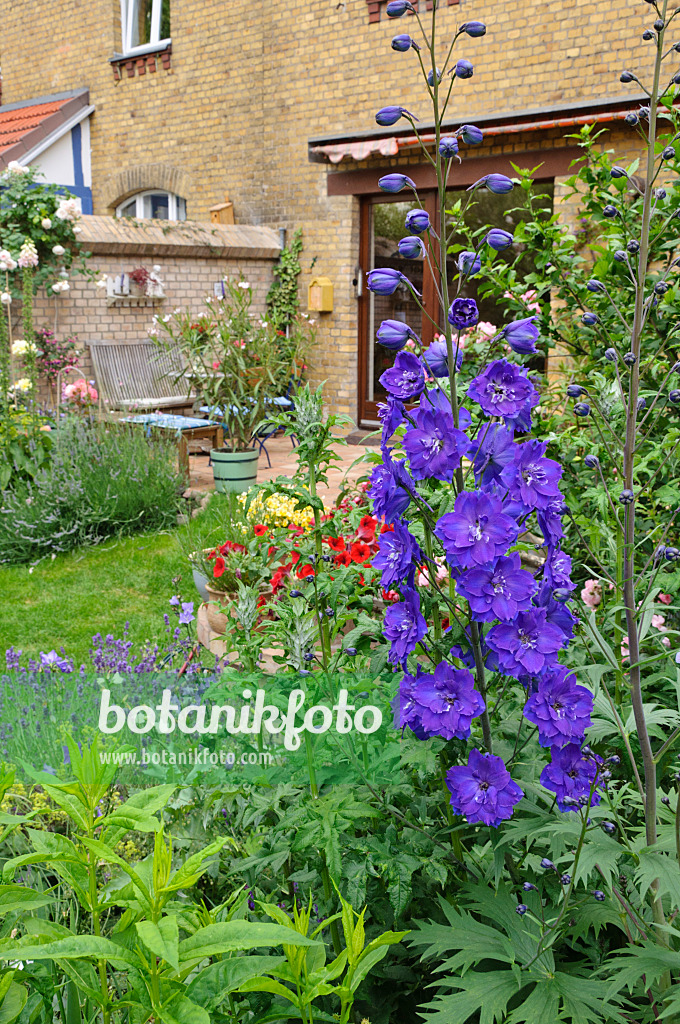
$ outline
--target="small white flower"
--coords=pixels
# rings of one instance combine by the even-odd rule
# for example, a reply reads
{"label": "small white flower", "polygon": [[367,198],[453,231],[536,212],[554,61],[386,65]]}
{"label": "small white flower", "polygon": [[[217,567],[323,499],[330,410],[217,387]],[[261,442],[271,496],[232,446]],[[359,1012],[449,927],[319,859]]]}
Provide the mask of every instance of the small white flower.
{"label": "small white flower", "polygon": [[2,292],[0,295],[0,301],[3,305],[7,305],[11,304],[12,300],[11,294],[8,292]]}
{"label": "small white flower", "polygon": [[74,234],[80,234],[82,231],[82,227],[78,225],[74,225],[73,230]]}
{"label": "small white flower", "polygon": [[36,345],[23,339],[16,339],[12,345],[12,354],[16,356],[23,356],[30,352],[33,353],[37,351]]}
{"label": "small white flower", "polygon": [[41,225],[45,230],[49,230],[52,226],[52,222],[50,218],[46,217],[41,220]]}
{"label": "small white flower", "polygon": [[15,384],[13,385],[12,390],[20,392],[25,393],[31,390],[32,386],[32,381],[28,378],[24,377],[17,380]]}
{"label": "small white flower", "polygon": [[250,287],[250,282],[240,281],[238,283],[238,287],[244,290],[248,290]]}
{"label": "small white flower", "polygon": [[66,250],[62,245],[56,244],[52,249],[52,253],[57,256],[60,256],[64,254]]}
{"label": "small white flower", "polygon": [[15,174],[24,174],[28,173],[29,169],[28,167],[22,165],[17,161],[10,161],[7,167],[7,172]]}

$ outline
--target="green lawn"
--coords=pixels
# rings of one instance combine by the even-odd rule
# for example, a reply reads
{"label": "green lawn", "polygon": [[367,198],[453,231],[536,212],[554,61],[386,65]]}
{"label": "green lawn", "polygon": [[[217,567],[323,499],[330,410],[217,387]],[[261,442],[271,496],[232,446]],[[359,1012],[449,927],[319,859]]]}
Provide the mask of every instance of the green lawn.
{"label": "green lawn", "polygon": [[[146,534],[105,541],[99,546],[78,550],[41,563],[30,572],[28,566],[0,567],[0,660],[8,646],[13,645],[34,656],[63,646],[77,663],[86,658],[94,632],[121,636],[126,621],[130,622],[130,638],[137,644],[149,639],[166,640],[163,613],[169,610],[168,602],[173,593],[181,593],[185,600],[198,600],[180,544],[181,529],[163,533]],[[171,582],[181,576],[179,584]]]}

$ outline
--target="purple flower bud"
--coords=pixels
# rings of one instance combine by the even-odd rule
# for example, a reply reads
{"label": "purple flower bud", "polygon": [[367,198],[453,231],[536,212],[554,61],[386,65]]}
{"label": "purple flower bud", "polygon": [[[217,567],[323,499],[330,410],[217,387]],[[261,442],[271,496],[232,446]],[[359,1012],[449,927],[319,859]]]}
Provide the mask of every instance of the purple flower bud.
{"label": "purple flower bud", "polygon": [[455,69],[455,74],[457,78],[465,80],[471,78],[473,75],[473,66],[470,61],[463,59],[459,59],[456,64]]}
{"label": "purple flower bud", "polygon": [[607,762],[615,766],[619,765],[621,762],[620,756],[615,754],[607,758]]}
{"label": "purple flower bud", "polygon": [[567,396],[571,398],[577,398],[586,393],[586,389],[581,386],[577,384],[570,384],[566,390]]}
{"label": "purple flower bud", "polygon": [[616,827],[614,823],[607,821],[601,822],[601,827],[604,832],[609,835],[613,835],[616,831]]}
{"label": "purple flower bud", "polygon": [[680,362],[676,362],[673,366],[671,372],[675,373],[680,375]]}
{"label": "purple flower bud", "polygon": [[657,294],[662,295],[667,292],[669,287],[667,283],[663,281],[658,281],[654,286],[654,292]]}
{"label": "purple flower bud", "polygon": [[451,159],[458,154],[458,142],[456,138],[452,136],[445,136],[440,139],[439,150],[440,155],[445,159]]}
{"label": "purple flower bud", "polygon": [[390,126],[396,123],[403,115],[407,115],[414,120],[420,120],[405,108],[400,106],[387,106],[378,111],[375,117],[376,122],[382,126]]}
{"label": "purple flower bud", "polygon": [[586,403],[577,403],[574,407],[574,413],[576,416],[584,418],[590,415],[591,410],[589,405]]}
{"label": "purple flower bud", "polygon": [[657,18],[653,24],[654,29],[659,33],[665,28],[665,23],[663,19]]}
{"label": "purple flower bud", "polygon": [[398,250],[401,256],[408,259],[415,259],[424,256],[424,245],[421,239],[416,236],[408,236],[398,241]]}
{"label": "purple flower bud", "polygon": [[620,81],[625,84],[629,83],[635,80],[635,76],[629,71],[623,71],[620,76]]}
{"label": "purple flower bud", "polygon": [[619,495],[618,499],[621,504],[626,505],[633,503],[635,497],[633,491],[629,489],[624,489]]}
{"label": "purple flower bud", "polygon": [[391,18],[398,18],[403,16],[407,11],[411,12],[415,11],[413,5],[407,0],[390,0],[386,8],[387,16]]}
{"label": "purple flower bud", "polygon": [[560,883],[565,886],[570,884],[571,880],[571,876],[567,873],[565,873],[561,875],[560,879]]}
{"label": "purple flower bud", "polygon": [[503,251],[512,245],[514,240],[512,234],[502,229],[496,228],[492,228],[488,233],[485,239],[486,243],[493,249],[498,252]]}
{"label": "purple flower bud", "polygon": [[303,592],[297,589],[293,589],[289,592],[289,596],[292,598],[298,598],[303,596]]}
{"label": "purple flower bud", "polygon": [[538,891],[536,886],[532,883],[528,882],[524,882],[526,883],[523,883],[523,889],[525,892],[534,891]]}
{"label": "purple flower bud", "polygon": [[611,169],[610,174],[611,178],[615,179],[625,177],[627,178],[627,173],[625,169],[615,164]]}
{"label": "purple flower bud", "polygon": [[[654,192],[655,199],[661,201],[666,198],[667,194],[666,190],[662,188],[657,188]],[[680,74],[679,76],[679,80],[678,84],[680,84]]]}
{"label": "purple flower bud", "polygon": [[480,271],[481,267],[481,259],[477,253],[469,251],[464,251],[459,254],[457,263],[459,272],[463,275],[471,277]]}
{"label": "purple flower bud", "polygon": [[369,290],[381,295],[389,295],[393,294],[402,282],[407,280],[403,274],[395,269],[387,268],[371,270],[367,275],[367,286]]}
{"label": "purple flower bud", "polygon": [[392,173],[380,178],[378,182],[379,187],[384,191],[391,193],[395,193],[401,191],[404,187],[408,186],[415,191],[416,187],[412,179],[405,175],[400,173]]}
{"label": "purple flower bud", "polygon": [[448,314],[448,320],[453,326],[459,330],[465,330],[477,324],[479,317],[478,309],[474,299],[459,298],[454,300],[449,309]]}
{"label": "purple flower bud", "polygon": [[648,41],[652,40],[655,38],[654,34],[651,30],[647,29],[642,34],[643,40]]}
{"label": "purple flower bud", "polygon": [[624,363],[629,367],[635,365],[636,361],[637,361],[636,357],[632,352],[624,353],[623,359]]}
{"label": "purple flower bud", "polygon": [[661,803],[667,806],[671,805],[670,804],[670,800],[668,796],[663,796],[661,799]]}
{"label": "purple flower bud", "polygon": [[602,903],[605,899],[605,895],[603,891],[599,890],[593,890],[592,894],[595,900]]}
{"label": "purple flower bud", "polygon": [[394,37],[391,42],[391,45],[394,50],[398,52],[405,52],[412,48],[417,51],[420,48],[416,42],[409,34],[401,34]]}
{"label": "purple flower bud", "polygon": [[[427,75],[427,82],[431,89],[434,85],[434,74],[432,70],[430,70]],[[438,68],[436,69],[437,75],[437,82],[440,82],[442,76],[441,72]]]}
{"label": "purple flower bud", "polygon": [[617,358],[617,351],[613,348],[609,348],[604,351],[604,356],[606,360],[612,362],[616,362]]}
{"label": "purple flower bud", "polygon": [[600,322],[600,318],[594,313],[590,312],[585,312],[582,317],[582,323],[587,326],[592,326]]}
{"label": "purple flower bud", "polygon": [[514,188],[514,184],[512,180],[503,174],[493,173],[484,176],[468,187],[467,191],[474,190],[479,187],[484,187],[494,194],[507,194]]}
{"label": "purple flower bud", "polygon": [[486,26],[484,23],[477,21],[471,21],[462,25],[460,30],[463,31],[471,37],[475,38],[480,37],[486,34]]}
{"label": "purple flower bud", "polygon": [[479,145],[483,140],[483,131],[476,126],[468,124],[461,126],[457,133],[467,145]]}
{"label": "purple flower bud", "polygon": [[641,397],[637,399],[636,407],[638,412],[643,411],[646,407],[647,403],[645,397]]}
{"label": "purple flower bud", "polygon": [[398,351],[402,349],[410,338],[415,337],[414,333],[408,325],[400,321],[389,319],[382,322],[376,333],[376,337],[378,342],[385,347],[393,351]]}
{"label": "purple flower bud", "polygon": [[545,870],[554,870],[555,866],[551,860],[547,858],[543,858],[540,863],[541,868]]}
{"label": "purple flower bud", "polygon": [[607,218],[613,218],[619,215],[619,211],[615,206],[611,204],[607,204],[603,209],[603,216]]}
{"label": "purple flower bud", "polygon": [[627,124],[631,126],[637,126],[639,123],[639,116],[634,112],[629,112],[624,119]]}
{"label": "purple flower bud", "polygon": [[613,255],[614,261],[621,263],[625,263],[627,260],[627,255],[625,250],[616,250]]}
{"label": "purple flower bud", "polygon": [[515,321],[503,328],[500,333],[512,350],[518,354],[528,354],[536,352],[536,342],[539,336],[539,330],[535,323],[536,315]]}
{"label": "purple flower bud", "polygon": [[527,905],[521,903],[516,906],[515,910],[518,915],[522,916],[526,913],[528,909]]}
{"label": "purple flower bud", "polygon": [[588,468],[596,468],[599,464],[599,459],[596,455],[592,454],[587,454],[584,459],[584,465]]}
{"label": "purple flower bud", "polygon": [[668,546],[663,549],[663,555],[665,559],[670,562],[676,562],[680,557],[680,550],[677,548],[672,546]]}
{"label": "purple flower bud", "polygon": [[589,291],[596,293],[604,293],[606,289],[603,283],[596,279],[592,279],[588,281],[586,286]]}
{"label": "purple flower bud", "polygon": [[344,652],[348,655],[348,656],[353,657],[358,653],[356,648],[352,647],[347,647]]}
{"label": "purple flower bud", "polygon": [[669,400],[672,404],[676,404],[680,403],[680,390],[676,389],[672,389],[669,394]]}
{"label": "purple flower bud", "polygon": [[405,226],[408,231],[415,234],[419,234],[430,228],[430,220],[427,211],[420,209],[413,209],[407,214],[405,220]]}

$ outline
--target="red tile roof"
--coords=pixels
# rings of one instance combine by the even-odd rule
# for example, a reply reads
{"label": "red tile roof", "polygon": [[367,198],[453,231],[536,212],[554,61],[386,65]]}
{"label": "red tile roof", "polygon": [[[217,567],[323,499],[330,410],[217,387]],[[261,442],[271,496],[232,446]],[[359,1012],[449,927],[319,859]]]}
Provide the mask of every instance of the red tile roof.
{"label": "red tile roof", "polygon": [[20,141],[25,135],[41,125],[44,120],[58,111],[69,102],[69,97],[59,100],[20,107],[3,111],[0,107],[0,152],[10,148]]}

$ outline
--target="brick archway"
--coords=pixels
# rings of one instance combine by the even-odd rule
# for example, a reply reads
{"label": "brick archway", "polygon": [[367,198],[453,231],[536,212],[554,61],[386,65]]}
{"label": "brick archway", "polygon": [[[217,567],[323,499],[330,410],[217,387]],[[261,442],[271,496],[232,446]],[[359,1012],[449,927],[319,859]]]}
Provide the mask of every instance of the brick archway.
{"label": "brick archway", "polygon": [[101,191],[109,212],[114,213],[118,205],[130,196],[142,191],[157,189],[174,193],[187,200],[190,187],[188,175],[182,169],[170,164],[161,162],[145,164],[134,165],[108,178],[103,182]]}

